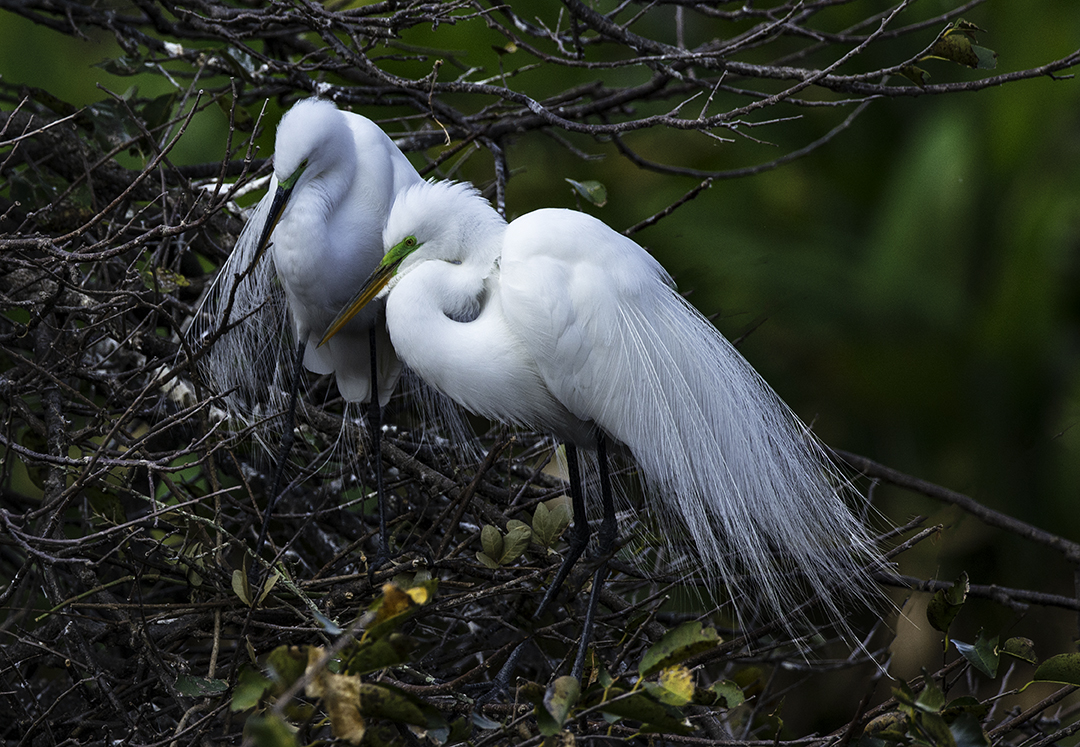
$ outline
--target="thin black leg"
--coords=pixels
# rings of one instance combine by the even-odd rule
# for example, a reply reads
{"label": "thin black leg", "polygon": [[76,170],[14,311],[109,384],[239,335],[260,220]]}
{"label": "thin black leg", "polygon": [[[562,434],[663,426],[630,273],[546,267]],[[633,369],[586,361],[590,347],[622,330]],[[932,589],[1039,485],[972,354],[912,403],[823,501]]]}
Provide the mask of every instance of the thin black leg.
{"label": "thin black leg", "polygon": [[[291,381],[286,421],[280,445],[275,471],[254,552],[258,558],[267,537],[269,523],[281,489],[285,468],[294,440],[295,416],[298,397],[299,382],[302,374],[302,364],[307,341],[301,339],[296,353]],[[252,567],[249,578],[253,583],[253,593],[258,595],[263,575],[256,566]]]}
{"label": "thin black leg", "polygon": [[374,570],[390,559],[386,497],[384,493],[381,451],[381,409],[379,401],[376,331],[373,325],[369,331],[370,367],[370,401],[368,417],[371,452],[375,477],[378,506],[380,542],[375,562],[369,568],[369,574],[373,574]]}
{"label": "thin black leg", "polygon": [[567,553],[555,576],[532,618],[537,619],[544,614],[556,596],[561,586],[588,544],[590,533],[581,479],[577,450],[575,446],[567,443],[566,452],[573,512],[573,533],[570,537]]}
{"label": "thin black leg", "polygon": [[[560,587],[587,546],[590,534],[577,451],[573,445],[567,443],[566,450],[574,523],[567,553],[545,595],[533,615],[534,621],[542,616],[553,601]],[[600,539],[601,548],[604,555],[610,552],[615,536],[615,513],[611,494],[603,435],[599,434],[598,447],[604,515]],[[606,559],[596,571],[586,614],[585,626],[572,674],[580,680],[598,598],[598,590],[606,570]],[[531,636],[515,647],[493,680],[489,689],[476,700],[478,704],[486,703],[507,690],[511,677],[524,648],[531,640]]]}
{"label": "thin black leg", "polygon": [[603,517],[598,536],[598,551],[600,560],[595,572],[578,651],[571,675],[580,681],[583,671],[585,659],[592,634],[600,590],[607,573],[607,565],[608,557],[613,549],[616,536],[616,518],[610,483],[609,469],[604,436],[600,432],[597,439],[597,451],[599,466]]}

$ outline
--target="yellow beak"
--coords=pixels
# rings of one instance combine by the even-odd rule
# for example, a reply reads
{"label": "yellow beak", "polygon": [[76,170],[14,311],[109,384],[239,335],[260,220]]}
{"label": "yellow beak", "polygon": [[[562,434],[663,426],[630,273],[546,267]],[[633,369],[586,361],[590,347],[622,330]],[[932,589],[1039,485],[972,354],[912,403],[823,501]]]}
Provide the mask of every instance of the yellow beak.
{"label": "yellow beak", "polygon": [[319,347],[325,344],[363,308],[380,293],[394,275],[401,260],[379,265],[356,294],[331,323],[325,332],[319,343]]}

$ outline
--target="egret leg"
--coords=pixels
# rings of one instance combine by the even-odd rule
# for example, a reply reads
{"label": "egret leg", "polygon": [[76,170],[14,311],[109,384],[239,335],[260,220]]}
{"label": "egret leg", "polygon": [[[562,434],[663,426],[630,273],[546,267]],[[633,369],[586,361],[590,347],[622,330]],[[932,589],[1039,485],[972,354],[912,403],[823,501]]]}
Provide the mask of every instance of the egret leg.
{"label": "egret leg", "polygon": [[532,618],[537,619],[544,614],[556,596],[558,591],[575,564],[588,545],[590,533],[585,505],[577,451],[576,447],[570,444],[565,444],[573,512],[573,532],[569,539],[567,553]]}
{"label": "egret leg", "polygon": [[[593,585],[588,604],[584,628],[572,672],[580,681],[599,597],[599,588],[606,574],[606,557],[611,551],[616,533],[615,514],[611,491],[605,444],[603,434],[598,434],[598,454],[600,469],[603,521],[599,538],[599,548],[603,559],[594,574]],[[560,587],[587,546],[590,534],[585,507],[584,496],[576,447],[567,443],[566,451],[574,518],[574,525],[567,553],[544,597],[533,615],[534,621],[542,616],[554,599]],[[510,679],[524,648],[531,640],[531,636],[515,647],[485,693],[476,700],[479,705],[488,702],[508,688]]]}
{"label": "egret leg", "polygon": [[[254,552],[257,558],[267,537],[269,523],[281,489],[285,468],[294,440],[295,415],[298,397],[299,382],[302,374],[302,364],[307,340],[301,340],[295,357],[289,396],[286,421],[280,445],[275,471]],[[262,575],[254,566],[249,576],[252,581],[260,581],[254,586],[261,586]]]}
{"label": "egret leg", "polygon": [[384,493],[381,452],[381,410],[379,399],[376,332],[373,325],[369,331],[370,369],[370,390],[371,394],[368,417],[369,431],[378,505],[380,542],[376,559],[369,568],[369,574],[388,561],[390,557],[386,498]]}
{"label": "egret leg", "polygon": [[608,558],[613,548],[617,532],[615,510],[611,490],[609,470],[604,436],[600,432],[597,439],[597,452],[600,475],[600,481],[603,515],[601,526],[598,535],[598,550],[600,561],[595,571],[578,651],[572,670],[572,676],[580,681],[591,636],[601,587],[606,577]]}

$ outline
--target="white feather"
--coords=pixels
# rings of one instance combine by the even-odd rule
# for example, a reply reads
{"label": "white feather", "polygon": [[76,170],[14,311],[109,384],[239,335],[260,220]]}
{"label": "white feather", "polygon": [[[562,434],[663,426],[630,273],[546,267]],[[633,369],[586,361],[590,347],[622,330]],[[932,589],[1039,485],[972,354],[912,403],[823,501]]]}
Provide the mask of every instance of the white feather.
{"label": "white feather", "polygon": [[642,247],[586,214],[567,210],[538,210],[506,224],[474,190],[459,184],[425,183],[405,191],[391,210],[384,244],[388,248],[413,235],[420,246],[401,263],[385,294],[388,330],[400,357],[429,383],[475,414],[547,430],[578,446],[593,447],[597,429],[624,446],[638,463],[653,510],[668,524],[688,531],[705,572],[757,597],[778,617],[790,616],[809,595],[820,594],[828,611],[842,624],[838,598],[865,595],[870,586],[865,565],[880,558],[866,530],[844,503],[845,483],[808,430],[715,327],[678,294],[670,277]]}

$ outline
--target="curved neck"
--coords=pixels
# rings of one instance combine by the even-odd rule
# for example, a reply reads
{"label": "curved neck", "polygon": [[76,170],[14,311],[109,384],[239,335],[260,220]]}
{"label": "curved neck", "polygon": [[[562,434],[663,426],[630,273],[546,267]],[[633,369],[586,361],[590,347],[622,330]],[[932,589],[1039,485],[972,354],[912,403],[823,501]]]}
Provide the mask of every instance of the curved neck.
{"label": "curved neck", "polygon": [[564,439],[590,446],[589,426],[572,415],[553,397],[514,331],[508,327],[500,301],[498,267],[471,257],[458,264],[441,260],[425,260],[401,277],[387,297],[387,324],[397,355],[425,381],[473,413],[495,420],[548,429]]}
{"label": "curved neck", "polygon": [[357,169],[355,145],[348,128],[335,128],[329,132],[325,140],[321,141],[318,150],[311,157],[311,166],[301,177],[295,188],[291,203],[304,204],[306,210],[317,209],[325,216],[334,210],[347,195],[353,184]]}

